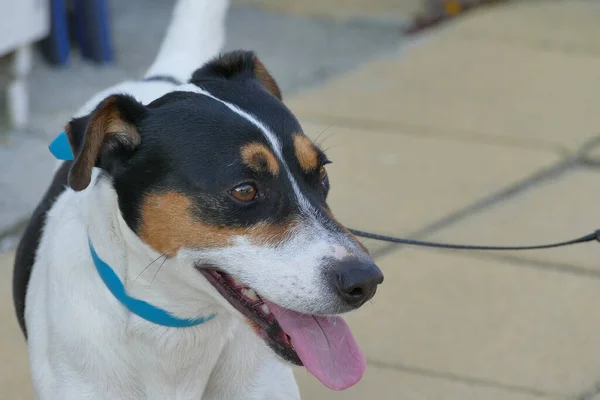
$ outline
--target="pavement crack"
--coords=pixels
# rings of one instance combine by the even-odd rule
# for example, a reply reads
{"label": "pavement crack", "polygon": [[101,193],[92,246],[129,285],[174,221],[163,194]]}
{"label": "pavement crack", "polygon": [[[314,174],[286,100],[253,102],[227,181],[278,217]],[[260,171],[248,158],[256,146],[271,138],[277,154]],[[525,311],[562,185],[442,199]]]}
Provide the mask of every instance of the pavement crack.
{"label": "pavement crack", "polygon": [[[594,279],[600,279],[600,271],[584,267],[575,266],[568,264],[543,260],[538,260],[503,254],[484,254],[484,252],[469,252],[466,256],[483,260],[494,260],[506,262],[512,265],[516,265],[529,268],[543,270],[547,270]],[[449,250],[441,250],[445,252]]]}
{"label": "pavement crack", "polygon": [[366,118],[338,117],[311,112],[304,115],[300,114],[301,119],[308,122],[329,124],[343,128],[353,129],[376,130],[380,133],[387,134],[421,137],[427,137],[451,141],[467,141],[471,142],[542,151],[548,151],[566,158],[573,153],[562,144],[549,140],[496,135],[456,129],[449,132],[447,126],[442,129],[432,125],[403,122],[390,122],[373,120]]}
{"label": "pavement crack", "polygon": [[524,386],[507,384],[497,381],[462,375],[454,373],[439,371],[431,369],[395,363],[389,363],[367,358],[368,364],[382,368],[391,369],[402,372],[434,378],[474,385],[481,386],[509,391],[516,393],[526,394],[545,398],[564,399],[564,394],[560,393],[550,392],[534,388]]}
{"label": "pavement crack", "polygon": [[[578,161],[576,157],[570,157],[538,172],[512,185],[506,187],[490,195],[440,219],[409,235],[408,239],[422,239],[431,234],[439,230],[450,226],[469,217],[488,209],[501,202],[522,194],[531,189],[540,182],[556,178],[578,165]],[[397,244],[388,244],[373,252],[373,257],[381,257],[407,245]],[[472,243],[479,245],[491,245],[488,243]]]}

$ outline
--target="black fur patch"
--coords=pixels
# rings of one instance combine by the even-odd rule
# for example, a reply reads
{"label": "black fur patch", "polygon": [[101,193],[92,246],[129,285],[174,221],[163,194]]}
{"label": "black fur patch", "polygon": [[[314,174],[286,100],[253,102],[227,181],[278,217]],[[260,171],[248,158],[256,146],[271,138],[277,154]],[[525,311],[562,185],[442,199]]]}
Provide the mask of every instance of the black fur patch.
{"label": "black fur patch", "polygon": [[68,161],[63,163],[56,173],[52,182],[41,202],[35,210],[22,238],[17,249],[14,267],[13,284],[13,299],[17,317],[20,326],[26,338],[27,333],[24,316],[26,295],[29,281],[46,221],[46,215],[48,211],[53,205],[57,198],[66,189],[68,172],[72,161]]}
{"label": "black fur patch", "polygon": [[213,79],[226,80],[241,80],[254,78],[255,58],[255,53],[251,51],[246,51],[238,50],[221,55],[194,72],[191,79],[191,83],[199,84],[204,81]]}

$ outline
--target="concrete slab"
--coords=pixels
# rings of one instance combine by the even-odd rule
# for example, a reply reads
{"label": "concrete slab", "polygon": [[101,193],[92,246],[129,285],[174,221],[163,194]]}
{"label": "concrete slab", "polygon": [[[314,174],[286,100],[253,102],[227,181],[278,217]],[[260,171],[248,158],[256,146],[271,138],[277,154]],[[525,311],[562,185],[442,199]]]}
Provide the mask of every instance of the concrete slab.
{"label": "concrete slab", "polygon": [[[429,236],[430,239],[487,244],[529,244],[554,242],[582,236],[600,228],[600,210],[598,206],[598,190],[596,184],[600,178],[600,169],[575,169],[564,174],[555,180],[542,183],[512,200],[490,208],[456,223]],[[525,260],[533,260],[541,263],[540,267],[545,267],[544,263],[548,263],[547,268],[557,263],[600,271],[600,243],[592,243],[562,248],[535,251],[500,253],[486,253],[485,256],[510,256]]]}
{"label": "concrete slab", "polygon": [[313,90],[305,91],[290,102],[290,108],[302,116],[325,122],[346,125],[357,124],[394,129],[401,131],[410,129],[447,135],[484,137],[502,141],[513,141],[522,145],[574,150],[591,137],[597,135],[600,124],[600,96],[600,57],[576,54],[566,54],[522,47],[500,42],[466,40],[448,35],[439,35],[412,47],[403,57],[373,62]]}
{"label": "concrete slab", "polygon": [[565,274],[559,272],[528,269],[492,260],[479,260],[459,255],[404,249],[381,259],[379,263],[385,274],[385,281],[372,302],[347,318],[362,349],[372,361],[447,374],[561,396],[572,396],[592,386],[600,374],[600,360],[596,351],[600,343],[597,333],[600,326],[600,314],[596,311],[600,298],[600,280]]}
{"label": "concrete slab", "polygon": [[423,0],[372,0],[368,1],[360,0],[307,0],[303,1],[273,0],[234,0],[235,3],[256,5],[263,9],[288,14],[302,16],[318,16],[337,20],[358,19],[376,19],[381,21],[404,20],[408,17],[412,17],[423,8]]}
{"label": "concrete slab", "polygon": [[[263,11],[247,6],[231,7],[227,24],[226,50],[232,50],[241,48],[255,51],[276,79],[285,98],[302,90],[322,83],[332,76],[351,70],[361,64],[390,52],[396,53],[403,42],[403,35],[397,24],[376,24],[353,22],[333,21],[320,18],[309,18]],[[305,2],[292,2],[300,6]]]}
{"label": "concrete slab", "polygon": [[354,228],[394,234],[409,234],[453,212],[491,195],[503,188],[526,178],[556,162],[559,158],[550,152],[506,146],[496,146],[483,143],[469,142],[415,135],[398,135],[388,132],[304,123],[305,133],[324,148],[333,163],[328,168],[332,188],[329,202],[333,211],[342,222]]}
{"label": "concrete slab", "polygon": [[20,400],[33,399],[33,393],[31,388],[31,384],[27,351],[25,342],[16,320],[12,304],[12,266],[14,255],[13,253],[0,253],[0,323],[2,335],[2,340],[0,340],[0,386],[2,389],[2,398]]}
{"label": "concrete slab", "polygon": [[509,2],[497,6],[479,9],[461,19],[456,20],[455,26],[446,33],[450,36],[455,35],[476,40],[495,41],[500,41],[520,46],[549,50],[567,53],[576,53],[600,55],[600,25],[598,21],[600,17],[600,3],[593,0],[575,0],[567,1],[545,0],[530,0]]}
{"label": "concrete slab", "polygon": [[400,399],[413,400],[453,399],[468,400],[536,400],[551,399],[547,396],[524,393],[504,388],[487,387],[450,378],[437,378],[369,365],[365,375],[361,381],[352,388],[339,392],[335,392],[326,388],[306,371],[299,368],[296,374],[301,393],[303,399],[342,400],[362,400],[371,398],[379,400],[396,400]]}

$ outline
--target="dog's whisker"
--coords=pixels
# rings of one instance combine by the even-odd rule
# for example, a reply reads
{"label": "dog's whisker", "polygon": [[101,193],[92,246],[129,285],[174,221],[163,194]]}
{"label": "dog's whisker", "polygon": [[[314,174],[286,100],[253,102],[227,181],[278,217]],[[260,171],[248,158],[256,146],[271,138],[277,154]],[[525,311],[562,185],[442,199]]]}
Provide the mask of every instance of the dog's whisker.
{"label": "dog's whisker", "polygon": [[249,303],[247,304],[252,305],[253,308],[256,308],[261,306],[266,303],[263,301],[265,300],[261,300],[255,303]]}
{"label": "dog's whisker", "polygon": [[144,268],[142,270],[131,283],[130,285],[136,284],[135,283],[147,269],[162,257],[166,257],[166,255],[165,254],[161,254],[155,259],[151,262]]}
{"label": "dog's whisker", "polygon": [[161,269],[165,263],[167,259],[167,257],[165,257],[163,261],[159,267],[156,271],[148,287],[151,287],[152,284],[156,278],[158,274],[158,273]]}
{"label": "dog's whisker", "polygon": [[333,132],[323,138],[317,145],[319,147],[323,145],[324,142],[340,133],[338,132]]}
{"label": "dog's whisker", "polygon": [[339,147],[339,144],[335,145],[330,146],[323,150],[324,152],[328,152],[330,150],[334,148]]}
{"label": "dog's whisker", "polygon": [[316,138],[315,138],[313,142],[316,144],[320,137],[328,130],[335,125],[331,124],[330,125],[320,132]]}

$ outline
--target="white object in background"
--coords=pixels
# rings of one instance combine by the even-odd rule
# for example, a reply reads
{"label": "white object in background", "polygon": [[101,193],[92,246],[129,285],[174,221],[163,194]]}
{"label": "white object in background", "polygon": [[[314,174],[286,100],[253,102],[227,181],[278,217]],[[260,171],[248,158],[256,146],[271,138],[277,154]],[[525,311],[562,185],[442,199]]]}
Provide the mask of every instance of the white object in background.
{"label": "white object in background", "polygon": [[49,16],[49,0],[0,0],[0,57],[14,51],[13,60],[12,79],[8,86],[6,94],[9,117],[12,125],[18,129],[23,128],[28,121],[29,105],[27,87],[27,78],[32,66],[31,44],[48,35],[50,23]]}

